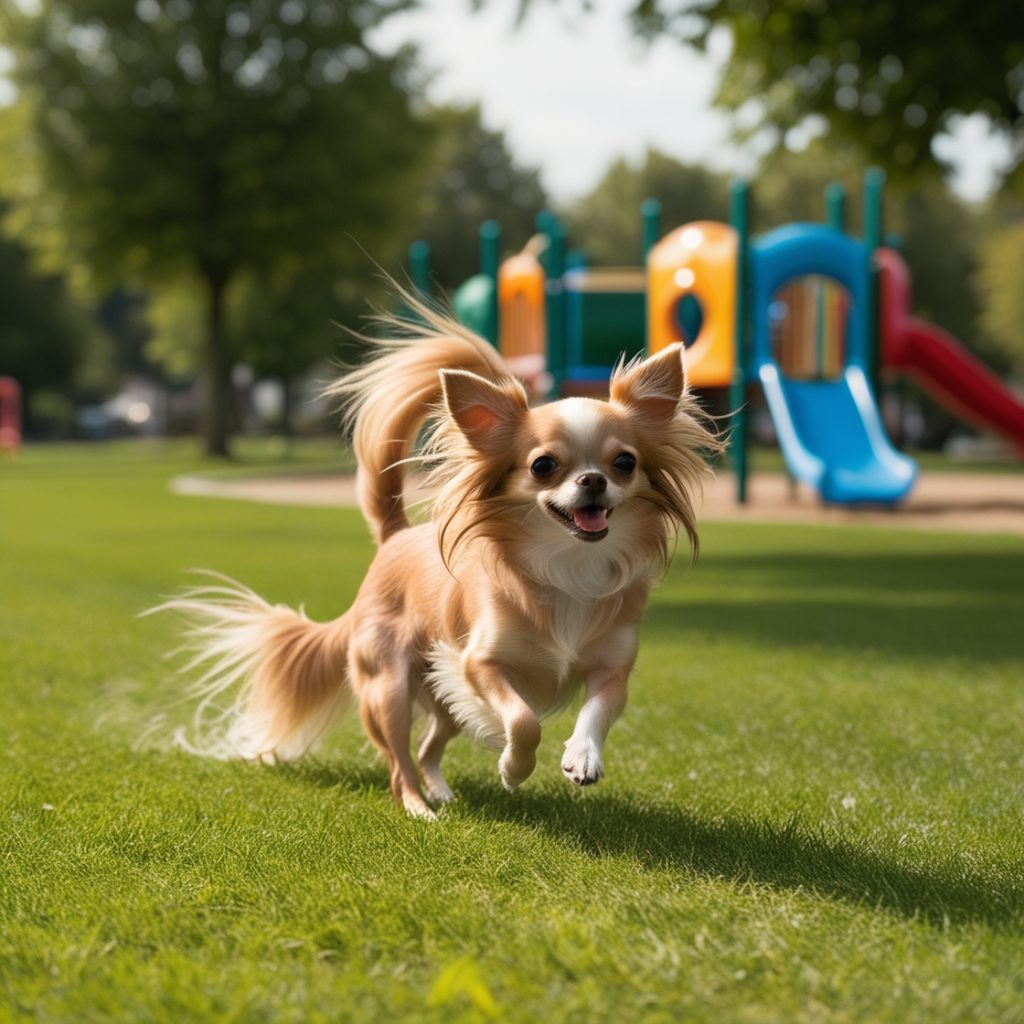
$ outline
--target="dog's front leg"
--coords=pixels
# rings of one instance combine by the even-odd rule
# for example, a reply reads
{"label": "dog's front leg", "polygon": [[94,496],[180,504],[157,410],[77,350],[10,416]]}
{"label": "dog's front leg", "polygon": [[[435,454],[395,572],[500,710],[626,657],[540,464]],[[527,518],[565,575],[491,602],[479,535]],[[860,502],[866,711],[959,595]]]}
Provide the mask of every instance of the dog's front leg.
{"label": "dog's front leg", "polygon": [[478,693],[485,694],[488,702],[500,717],[505,734],[505,745],[499,760],[499,771],[504,787],[510,791],[518,787],[533,771],[536,765],[536,753],[541,737],[541,727],[536,715],[511,684],[505,671],[499,663],[489,658],[469,658],[465,665],[466,674]]}
{"label": "dog's front leg", "polygon": [[584,786],[596,783],[603,777],[604,769],[602,754],[607,732],[626,705],[629,668],[599,668],[586,672],[586,700],[578,715],[573,733],[566,743],[561,765],[563,772],[568,779],[577,785]]}

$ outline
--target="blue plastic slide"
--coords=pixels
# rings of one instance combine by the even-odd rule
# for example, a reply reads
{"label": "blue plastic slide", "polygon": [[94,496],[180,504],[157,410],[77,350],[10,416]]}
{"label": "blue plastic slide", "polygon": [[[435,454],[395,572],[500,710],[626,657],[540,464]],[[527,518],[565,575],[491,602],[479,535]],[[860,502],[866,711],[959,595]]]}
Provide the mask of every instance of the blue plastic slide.
{"label": "blue plastic slide", "polygon": [[[792,225],[778,230],[751,244],[751,371],[760,381],[773,419],[782,453],[792,476],[815,487],[825,501],[846,504],[872,502],[893,503],[904,497],[915,483],[917,465],[889,444],[865,370],[867,342],[865,313],[869,283],[867,250],[863,244],[823,225]],[[846,324],[846,356],[843,371],[836,379],[800,380],[784,377],[772,351],[771,305],[779,288],[800,276],[823,275],[841,283],[848,291],[851,299]]]}
{"label": "blue plastic slide", "polygon": [[884,432],[868,382],[860,367],[849,365],[839,379],[831,381],[800,381],[783,378],[774,364],[763,364],[758,373],[786,463],[793,476],[817,489],[824,501],[844,504],[870,502],[894,503],[906,495],[916,479],[917,469],[915,462],[893,449]]}

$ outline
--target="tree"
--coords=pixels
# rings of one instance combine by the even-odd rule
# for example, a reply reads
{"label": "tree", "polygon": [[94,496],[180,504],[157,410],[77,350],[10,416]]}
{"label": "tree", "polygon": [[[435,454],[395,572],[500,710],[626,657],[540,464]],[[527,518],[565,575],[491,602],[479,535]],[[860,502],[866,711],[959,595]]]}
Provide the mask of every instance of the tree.
{"label": "tree", "polygon": [[501,223],[505,242],[518,249],[535,233],[534,218],[547,202],[537,170],[516,166],[502,134],[488,129],[481,122],[479,106],[437,108],[427,114],[427,121],[435,137],[426,166],[417,226],[417,236],[431,243],[431,270],[441,286],[452,290],[479,270],[477,241],[480,224],[490,218]]}
{"label": "tree", "polygon": [[647,38],[666,33],[702,49],[715,29],[726,28],[734,44],[717,92],[717,102],[733,110],[744,107],[759,112],[759,127],[768,127],[781,143],[786,131],[812,116],[826,119],[832,140],[852,141],[867,157],[897,173],[910,173],[941,163],[931,145],[958,114],[983,113],[1014,145],[1016,166],[1024,159],[1024,21],[1018,4],[1001,0],[931,0],[927,3],[852,3],[842,0],[635,0],[631,14],[634,27]]}
{"label": "tree", "polygon": [[[752,225],[755,231],[768,231],[784,223],[824,221],[825,217],[824,191],[830,183],[837,182],[844,187],[847,197],[847,228],[852,233],[861,233],[861,200],[864,166],[859,154],[849,146],[834,145],[831,140],[816,140],[798,153],[783,148],[768,153],[762,161],[752,183],[753,204]],[[889,189],[887,211],[891,220],[893,191]]]}
{"label": "tree", "polygon": [[12,375],[22,385],[28,430],[33,428],[35,400],[40,394],[49,393],[66,396],[77,389],[93,390],[107,378],[109,367],[109,344],[71,293],[62,277],[54,274],[38,274],[33,267],[29,251],[16,240],[0,235],[0,343],[0,375]]}
{"label": "tree", "polygon": [[16,55],[15,81],[31,111],[28,130],[42,185],[36,197],[54,196],[57,204],[37,218],[65,226],[68,240],[97,277],[109,283],[138,279],[156,289],[185,280],[200,281],[205,293],[203,348],[208,401],[204,431],[208,454],[227,454],[229,349],[225,321],[226,295],[245,273],[271,274],[283,265],[316,261],[321,270],[338,275],[367,262],[349,236],[378,251],[406,210],[400,198],[423,138],[410,108],[411,53],[384,58],[366,45],[365,32],[403,4],[403,0],[141,0],[131,5],[102,0],[42,0],[33,14],[5,7],[2,26]]}
{"label": "tree", "polygon": [[687,165],[655,150],[648,150],[644,162],[635,168],[623,159],[616,160],[591,192],[572,205],[566,213],[571,244],[582,246],[595,264],[639,265],[642,253],[642,225],[640,205],[647,196],[657,198],[662,204],[662,225],[666,230],[691,221],[706,219],[726,220],[728,216],[728,186],[726,178],[696,166]]}
{"label": "tree", "polygon": [[989,238],[981,249],[976,284],[982,306],[980,319],[983,326],[990,337],[1000,348],[1017,373],[1024,376],[1024,291],[1021,287],[1021,281],[1024,276],[1024,219],[999,231]]}
{"label": "tree", "polygon": [[893,199],[887,222],[900,235],[902,252],[913,274],[913,298],[915,314],[939,324],[987,360],[996,355],[986,343],[979,319],[980,308],[977,295],[971,284],[977,268],[982,234],[982,219],[977,212],[936,182],[929,182]]}
{"label": "tree", "polygon": [[[261,377],[274,377],[280,380],[283,390],[282,426],[286,435],[293,434],[293,384],[296,378],[329,352],[347,361],[344,351],[353,345],[351,337],[336,325],[351,323],[367,310],[367,289],[346,288],[344,283],[314,265],[279,271],[275,274],[248,275],[235,299],[236,317],[242,359]],[[377,290],[382,293],[377,305],[386,305],[388,298],[378,282]]]}

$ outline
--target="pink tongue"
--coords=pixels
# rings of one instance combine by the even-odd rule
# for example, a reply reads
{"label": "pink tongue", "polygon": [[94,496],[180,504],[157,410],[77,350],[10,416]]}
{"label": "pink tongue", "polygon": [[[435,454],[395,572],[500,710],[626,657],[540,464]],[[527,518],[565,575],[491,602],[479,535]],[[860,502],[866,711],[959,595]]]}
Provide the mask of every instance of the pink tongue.
{"label": "pink tongue", "polygon": [[573,520],[578,529],[588,532],[599,532],[605,529],[607,525],[607,510],[602,508],[577,509],[573,513]]}

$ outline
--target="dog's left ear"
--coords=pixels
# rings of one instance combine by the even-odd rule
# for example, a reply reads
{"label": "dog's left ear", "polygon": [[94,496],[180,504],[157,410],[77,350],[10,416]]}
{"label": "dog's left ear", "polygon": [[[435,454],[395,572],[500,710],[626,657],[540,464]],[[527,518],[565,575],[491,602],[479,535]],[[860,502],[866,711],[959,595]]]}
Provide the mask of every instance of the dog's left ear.
{"label": "dog's left ear", "polygon": [[610,398],[613,403],[624,406],[633,415],[637,416],[655,428],[665,428],[672,422],[684,390],[683,345],[676,343],[643,361],[617,370],[610,381]]}
{"label": "dog's left ear", "polygon": [[463,434],[472,446],[485,455],[492,456],[510,450],[523,417],[528,413],[527,398],[521,386],[511,378],[501,382],[492,382],[471,372],[462,370],[442,370],[440,375],[445,406]]}

